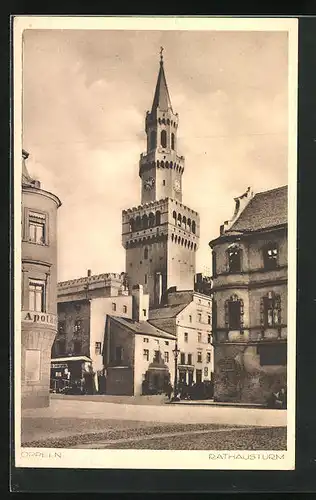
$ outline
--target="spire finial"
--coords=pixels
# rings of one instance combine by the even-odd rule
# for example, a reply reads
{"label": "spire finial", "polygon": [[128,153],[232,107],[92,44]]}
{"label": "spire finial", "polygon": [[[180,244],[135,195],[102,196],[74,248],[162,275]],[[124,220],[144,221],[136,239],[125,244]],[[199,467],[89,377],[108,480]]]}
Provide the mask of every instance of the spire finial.
{"label": "spire finial", "polygon": [[160,49],[160,62],[162,65],[163,61],[163,54],[162,54],[164,49],[165,48],[161,46]]}

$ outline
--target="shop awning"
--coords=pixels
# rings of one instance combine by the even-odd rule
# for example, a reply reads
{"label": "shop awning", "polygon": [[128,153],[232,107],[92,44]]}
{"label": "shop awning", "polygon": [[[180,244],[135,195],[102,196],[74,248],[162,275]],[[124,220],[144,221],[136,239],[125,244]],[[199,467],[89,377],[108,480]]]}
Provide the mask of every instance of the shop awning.
{"label": "shop awning", "polygon": [[51,363],[55,363],[73,361],[79,361],[88,362],[92,362],[91,358],[90,358],[86,356],[67,356],[69,357],[57,358],[51,359]]}

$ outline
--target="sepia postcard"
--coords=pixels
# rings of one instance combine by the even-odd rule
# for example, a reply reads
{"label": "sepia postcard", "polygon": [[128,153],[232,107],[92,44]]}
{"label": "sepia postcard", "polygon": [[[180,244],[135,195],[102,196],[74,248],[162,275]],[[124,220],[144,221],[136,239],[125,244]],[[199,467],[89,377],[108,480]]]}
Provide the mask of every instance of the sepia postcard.
{"label": "sepia postcard", "polygon": [[14,366],[14,420],[15,466],[33,468],[294,470],[295,466],[296,245],[298,20],[293,18],[101,17],[16,16],[13,23],[14,173],[14,287],[15,291]]}

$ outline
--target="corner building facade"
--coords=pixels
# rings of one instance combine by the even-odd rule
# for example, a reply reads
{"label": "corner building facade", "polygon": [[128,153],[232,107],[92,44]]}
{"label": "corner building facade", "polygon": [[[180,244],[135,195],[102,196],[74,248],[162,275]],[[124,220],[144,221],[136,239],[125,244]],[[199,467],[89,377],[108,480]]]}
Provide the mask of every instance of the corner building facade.
{"label": "corner building facade", "polygon": [[57,332],[57,210],[61,204],[60,200],[53,194],[42,189],[39,182],[32,179],[27,170],[25,162],[29,154],[23,150],[22,191],[22,279],[21,302],[22,314],[21,337],[21,384],[22,408],[49,406],[50,366],[51,348]]}
{"label": "corner building facade", "polygon": [[224,223],[220,230],[220,236],[210,243],[213,253],[213,336],[215,371],[214,399],[217,401],[238,402],[265,404],[272,393],[286,387],[287,383],[287,211],[287,185],[253,195],[249,187],[246,193],[235,199],[235,211],[231,220]]}
{"label": "corner building facade", "polygon": [[179,290],[189,290],[193,288],[196,269],[195,263],[199,240],[200,223],[199,214],[182,203],[182,178],[184,171],[185,158],[177,153],[177,135],[179,119],[172,107],[164,71],[163,61],[161,58],[159,73],[151,111],[146,113],[145,128],[147,136],[147,152],[140,155],[139,174],[141,181],[141,205],[122,212],[122,243],[126,251],[126,271],[131,287],[141,283],[150,297],[150,307],[158,307],[168,289],[175,286]]}

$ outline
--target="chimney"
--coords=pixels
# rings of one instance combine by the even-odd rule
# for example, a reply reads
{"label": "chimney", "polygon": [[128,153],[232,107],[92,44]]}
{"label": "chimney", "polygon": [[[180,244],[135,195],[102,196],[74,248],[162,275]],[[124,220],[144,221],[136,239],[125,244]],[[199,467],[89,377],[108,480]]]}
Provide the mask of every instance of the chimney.
{"label": "chimney", "polygon": [[143,286],[139,284],[132,287],[132,319],[137,322],[142,321],[148,321],[149,305],[149,294],[144,294],[143,290]]}
{"label": "chimney", "polygon": [[91,277],[91,269],[88,269],[87,272],[87,276],[90,277]]}

